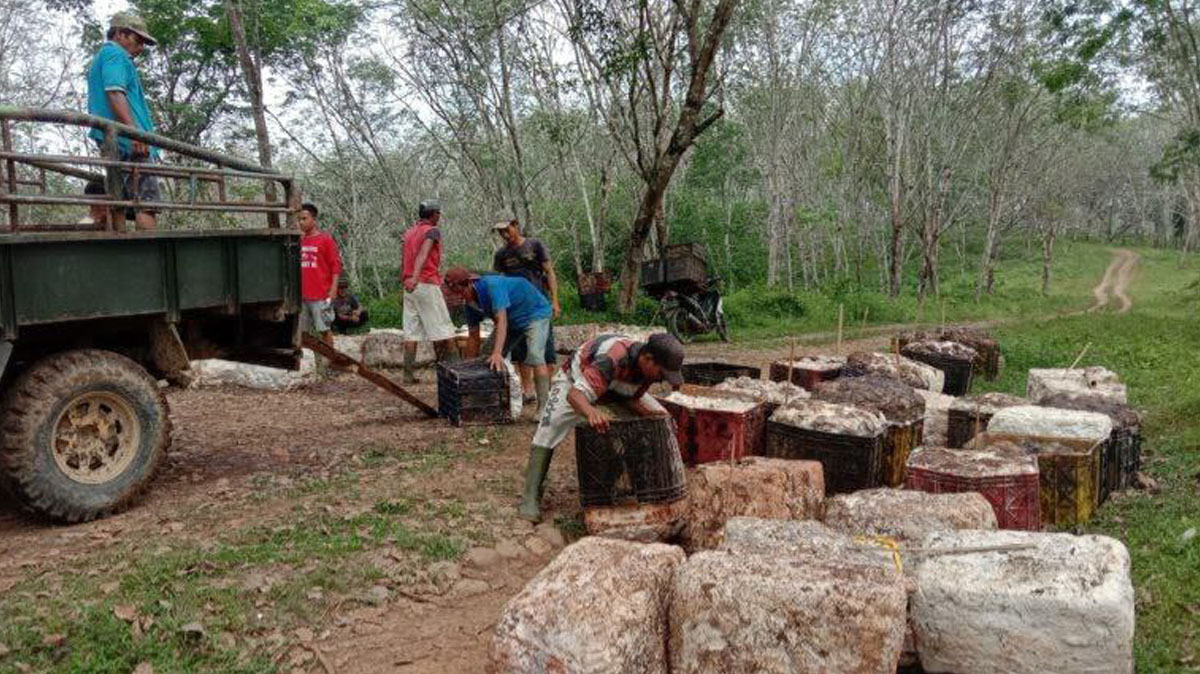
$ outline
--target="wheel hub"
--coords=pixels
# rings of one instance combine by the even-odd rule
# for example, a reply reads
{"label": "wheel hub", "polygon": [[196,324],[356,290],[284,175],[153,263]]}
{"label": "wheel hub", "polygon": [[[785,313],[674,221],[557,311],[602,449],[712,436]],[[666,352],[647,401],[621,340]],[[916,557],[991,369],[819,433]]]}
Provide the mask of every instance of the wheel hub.
{"label": "wheel hub", "polygon": [[111,480],[123,473],[134,460],[140,440],[140,430],[134,410],[123,398],[108,392],[93,391],[78,395],[64,407],[54,426],[53,455],[58,468],[72,480],[86,484],[100,484]]}

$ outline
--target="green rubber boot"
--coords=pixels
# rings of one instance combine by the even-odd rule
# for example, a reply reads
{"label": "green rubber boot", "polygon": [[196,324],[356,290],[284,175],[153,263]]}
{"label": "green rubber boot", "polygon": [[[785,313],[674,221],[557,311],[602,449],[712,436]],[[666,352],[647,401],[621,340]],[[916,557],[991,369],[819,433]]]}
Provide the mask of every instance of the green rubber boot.
{"label": "green rubber boot", "polygon": [[553,448],[533,446],[530,451],[530,455],[525,473],[525,482],[523,491],[522,502],[518,509],[518,515],[523,519],[536,523],[541,520],[540,502],[545,480],[553,453]]}

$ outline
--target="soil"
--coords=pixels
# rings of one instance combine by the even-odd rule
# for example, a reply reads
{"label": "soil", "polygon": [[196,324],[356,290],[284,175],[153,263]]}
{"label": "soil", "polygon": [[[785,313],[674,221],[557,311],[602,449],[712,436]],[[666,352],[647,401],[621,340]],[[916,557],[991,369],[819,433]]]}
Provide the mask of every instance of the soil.
{"label": "soil", "polygon": [[1113,253],[1113,258],[1101,281],[1092,291],[1096,301],[1087,311],[1092,312],[1105,308],[1109,305],[1112,297],[1116,298],[1119,303],[1116,313],[1127,313],[1132,307],[1132,302],[1127,293],[1132,277],[1140,257],[1136,252],[1125,249],[1115,249]]}

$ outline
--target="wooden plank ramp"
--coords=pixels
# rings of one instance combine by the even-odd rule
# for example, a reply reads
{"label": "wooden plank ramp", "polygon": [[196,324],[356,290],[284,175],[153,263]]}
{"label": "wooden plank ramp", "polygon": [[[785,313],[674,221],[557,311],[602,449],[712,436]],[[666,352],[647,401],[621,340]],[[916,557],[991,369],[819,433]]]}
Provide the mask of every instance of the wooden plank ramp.
{"label": "wooden plank ramp", "polygon": [[340,367],[348,367],[352,371],[370,382],[400,398],[418,409],[430,418],[437,418],[439,414],[437,410],[418,398],[388,377],[369,368],[362,362],[348,355],[338,351],[313,335],[306,333],[302,336],[302,346],[319,354],[327,359],[333,364]]}

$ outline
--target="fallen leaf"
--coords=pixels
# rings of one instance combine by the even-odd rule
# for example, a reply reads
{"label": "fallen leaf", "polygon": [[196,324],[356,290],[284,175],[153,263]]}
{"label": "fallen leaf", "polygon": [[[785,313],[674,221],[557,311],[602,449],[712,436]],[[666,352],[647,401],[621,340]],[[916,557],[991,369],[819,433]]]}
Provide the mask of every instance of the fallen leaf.
{"label": "fallen leaf", "polygon": [[137,618],[138,614],[136,606],[130,604],[114,605],[113,610],[114,616],[123,621],[130,623],[134,622]]}
{"label": "fallen leaf", "polygon": [[106,595],[112,594],[118,589],[120,584],[119,581],[110,581],[112,582],[107,582],[100,585],[99,588],[102,593]]}
{"label": "fallen leaf", "polygon": [[152,664],[148,662],[141,662],[134,669],[132,674],[154,674],[154,669]]}
{"label": "fallen leaf", "polygon": [[10,650],[4,643],[0,643],[0,658],[8,654]]}
{"label": "fallen leaf", "polygon": [[66,636],[60,633],[54,633],[45,636],[42,641],[43,646],[56,648],[65,644]]}
{"label": "fallen leaf", "polygon": [[181,631],[186,636],[194,638],[201,638],[205,636],[206,632],[203,626],[198,622],[193,622],[185,624],[181,627]]}

